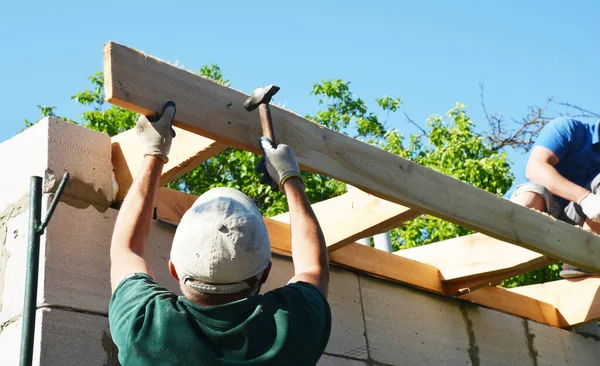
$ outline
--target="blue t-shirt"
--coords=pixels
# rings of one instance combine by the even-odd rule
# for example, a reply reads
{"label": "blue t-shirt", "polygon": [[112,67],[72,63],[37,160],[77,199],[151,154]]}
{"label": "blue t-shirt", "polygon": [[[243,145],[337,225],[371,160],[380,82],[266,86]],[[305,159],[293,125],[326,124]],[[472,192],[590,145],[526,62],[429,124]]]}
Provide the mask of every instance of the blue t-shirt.
{"label": "blue t-shirt", "polygon": [[[584,122],[564,117],[551,120],[542,130],[534,146],[541,146],[550,150],[559,158],[559,162],[554,168],[564,177],[575,184],[583,186],[600,173],[600,149],[599,122]],[[526,166],[516,175],[514,183],[504,197],[510,197],[513,193],[516,186],[528,182],[525,173]],[[565,201],[561,197],[554,196],[558,201]]]}

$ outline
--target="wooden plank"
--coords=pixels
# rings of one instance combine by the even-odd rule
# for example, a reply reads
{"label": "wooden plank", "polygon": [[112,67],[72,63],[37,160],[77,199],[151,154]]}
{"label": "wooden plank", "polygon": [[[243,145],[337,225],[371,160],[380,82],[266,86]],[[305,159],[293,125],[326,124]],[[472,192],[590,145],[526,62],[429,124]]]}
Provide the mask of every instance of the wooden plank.
{"label": "wooden plank", "polygon": [[539,284],[508,289],[510,292],[538,300],[550,303],[556,307],[561,317],[561,326],[566,327],[574,326],[596,320],[600,319],[600,276],[589,276],[587,277],[561,280]]}
{"label": "wooden plank", "polygon": [[[164,166],[161,178],[161,185],[166,184],[185,174],[220,152],[225,150],[227,146],[205,137],[188,131],[175,126],[176,136],[173,141],[168,163]],[[119,187],[117,201],[123,200],[140,168],[143,159],[143,155],[140,150],[140,142],[134,128],[112,137],[112,162],[116,180]]]}
{"label": "wooden plank", "polygon": [[557,310],[552,304],[526,296],[523,296],[504,288],[493,286],[489,286],[461,296],[461,299],[465,299],[487,307],[532,320],[554,326],[561,326],[560,316]]}
{"label": "wooden plank", "polygon": [[474,234],[395,252],[396,255],[430,264],[439,268],[443,278],[444,289],[448,295],[456,295],[461,293],[473,291],[482,286],[496,285],[505,279],[540,268],[555,261],[535,252],[510,244],[498,240],[482,234]]}
{"label": "wooden plank", "polygon": [[[399,226],[404,222],[411,220],[419,215],[417,211],[381,199],[357,189],[353,189],[343,195],[312,204],[312,207],[318,219],[324,233],[329,253],[360,239],[381,233]],[[272,217],[273,220],[289,224],[289,212]]]}
{"label": "wooden plank", "polygon": [[[271,110],[275,125],[275,133],[280,141],[288,143],[294,150],[302,167],[308,170],[321,173],[343,181],[386,200],[392,201],[467,227],[504,241],[518,245],[590,270],[600,270],[600,238],[577,228],[483,191],[479,189],[342,134],[334,132],[274,105]],[[258,153],[258,139],[261,134],[258,114],[246,112],[243,106],[246,95],[111,41],[104,46],[106,101],[140,113],[158,111],[167,100],[176,100],[178,107],[176,123],[181,127],[227,144]]]}
{"label": "wooden plank", "polygon": [[397,256],[393,254],[357,243],[353,243],[331,253],[330,254],[330,263],[351,269],[396,282],[408,284],[423,289],[437,293],[443,293],[440,274],[438,269],[433,266],[409,259]]}

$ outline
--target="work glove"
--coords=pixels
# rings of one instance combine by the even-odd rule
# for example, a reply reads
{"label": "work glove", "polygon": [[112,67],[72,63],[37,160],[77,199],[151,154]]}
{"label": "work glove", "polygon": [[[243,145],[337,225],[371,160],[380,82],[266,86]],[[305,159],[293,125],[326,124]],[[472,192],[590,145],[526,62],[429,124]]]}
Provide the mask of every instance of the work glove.
{"label": "work glove", "polygon": [[172,127],[172,122],[176,112],[176,105],[174,101],[169,101],[164,105],[162,113],[158,114],[153,118],[142,115],[138,118],[136,125],[136,131],[142,143],[144,151],[144,155],[150,155],[160,158],[164,163],[168,163],[168,155],[170,150],[172,139],[176,135]]}
{"label": "work glove", "polygon": [[585,195],[577,202],[581,207],[584,214],[591,220],[595,222],[600,223],[600,196],[599,196],[590,192]]}
{"label": "work glove", "polygon": [[263,174],[260,180],[262,184],[270,185],[274,192],[281,190],[285,181],[290,178],[297,177],[302,181],[302,177],[298,165],[296,156],[292,149],[287,144],[279,144],[276,148],[270,139],[266,137],[260,137],[260,146],[263,153],[263,156],[257,165],[256,171]]}

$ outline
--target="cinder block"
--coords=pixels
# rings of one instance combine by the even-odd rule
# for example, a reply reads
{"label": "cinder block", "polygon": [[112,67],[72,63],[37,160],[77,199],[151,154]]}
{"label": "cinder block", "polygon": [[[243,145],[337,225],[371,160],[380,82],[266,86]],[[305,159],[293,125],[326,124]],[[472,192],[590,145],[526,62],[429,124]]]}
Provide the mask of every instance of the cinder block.
{"label": "cinder block", "polygon": [[469,333],[470,347],[470,356],[482,365],[496,365],[500,366],[509,365],[535,365],[533,357],[529,351],[525,328],[527,323],[520,318],[465,302],[459,305]]}
{"label": "cinder block", "polygon": [[369,365],[366,362],[345,358],[329,355],[323,355],[320,359],[317,364],[319,366],[365,366]]}
{"label": "cinder block", "polygon": [[528,321],[528,327],[537,359],[537,365],[541,366],[548,365],[566,365],[597,366],[600,362],[600,342],[566,330],[552,327],[532,321]]}
{"label": "cinder block", "polygon": [[393,365],[467,365],[472,363],[469,357],[469,338],[461,312],[455,301],[377,279],[359,275],[359,282],[361,289],[365,322],[370,356],[373,361]]}
{"label": "cinder block", "polygon": [[326,353],[361,359],[367,359],[367,351],[366,340],[364,334],[364,325],[358,278],[357,274],[335,267],[330,267],[330,279],[328,300],[330,304],[332,312],[332,329],[330,339],[326,349]]}
{"label": "cinder block", "polygon": [[21,335],[21,320],[20,318],[8,324],[0,323],[0,365],[10,366],[19,364],[20,345]]}
{"label": "cinder block", "polygon": [[37,334],[39,341],[39,365],[45,366],[64,365],[108,366],[118,365],[118,352],[111,339],[109,328],[108,319],[103,316],[80,313],[55,309],[43,309],[38,311],[38,315],[41,319],[41,333]]}
{"label": "cinder block", "polygon": [[29,221],[28,212],[22,212],[15,217],[7,218],[4,222],[0,222],[0,324],[5,322],[21,313],[23,308],[26,264],[28,236],[28,223]]}
{"label": "cinder block", "polygon": [[[48,304],[66,306],[84,310],[89,310],[106,313],[110,297],[110,242],[118,211],[111,209],[99,213],[94,207],[79,208],[60,202],[45,235],[45,248],[44,289],[41,301]],[[174,229],[169,225],[154,221],[148,243],[147,260],[153,269],[156,281],[165,287],[179,294],[178,282],[169,274],[167,263],[169,256]]]}
{"label": "cinder block", "polygon": [[0,144],[0,154],[10,157],[3,162],[3,169],[7,177],[0,182],[0,212],[23,196],[27,196],[29,191],[30,177],[34,175],[44,177],[44,192],[54,192],[65,171],[70,171],[71,180],[65,192],[66,196],[78,199],[85,203],[92,203],[103,208],[108,207],[112,197],[112,171],[110,138],[107,134],[96,132],[80,126],[51,117],[47,117],[11,139]]}

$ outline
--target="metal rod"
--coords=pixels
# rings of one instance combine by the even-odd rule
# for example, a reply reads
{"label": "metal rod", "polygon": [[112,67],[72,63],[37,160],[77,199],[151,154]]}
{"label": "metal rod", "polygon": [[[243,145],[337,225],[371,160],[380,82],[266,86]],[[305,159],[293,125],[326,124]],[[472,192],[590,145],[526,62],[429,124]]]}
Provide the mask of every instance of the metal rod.
{"label": "metal rod", "polygon": [[24,303],[22,327],[20,362],[20,366],[29,366],[32,364],[33,350],[35,331],[35,322],[37,295],[39,254],[40,235],[38,229],[40,224],[41,216],[42,186],[42,178],[37,176],[32,176],[30,183],[30,212],[29,225],[28,248],[27,266]]}
{"label": "metal rod", "polygon": [[67,171],[63,177],[55,195],[51,203],[43,222],[41,222],[42,196],[42,178],[37,176],[32,176],[30,183],[30,214],[28,244],[28,251],[26,277],[22,327],[20,362],[20,366],[30,366],[32,363],[35,333],[35,324],[37,305],[37,294],[39,267],[40,238],[48,224],[55,210],[63,192],[69,180],[70,176]]}
{"label": "metal rod", "polygon": [[56,193],[54,198],[44,219],[40,226],[37,229],[40,236],[44,231],[48,224],[48,223],[52,216],[54,212],[62,194],[70,178],[69,172],[66,172],[63,176]]}

